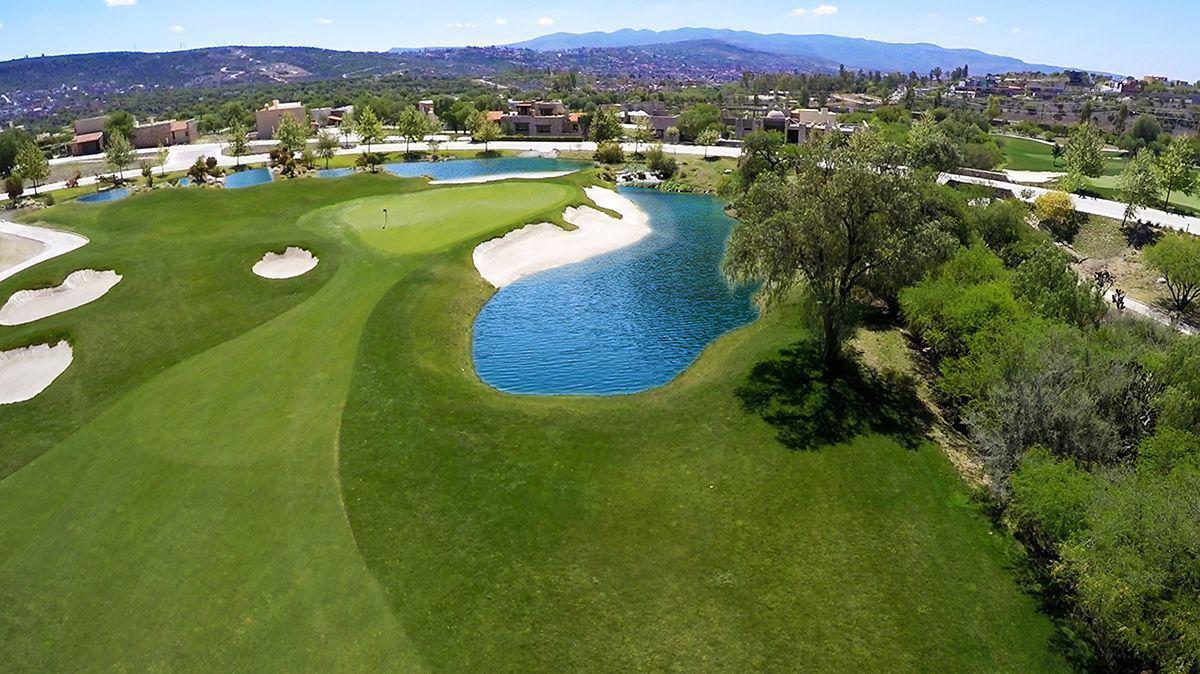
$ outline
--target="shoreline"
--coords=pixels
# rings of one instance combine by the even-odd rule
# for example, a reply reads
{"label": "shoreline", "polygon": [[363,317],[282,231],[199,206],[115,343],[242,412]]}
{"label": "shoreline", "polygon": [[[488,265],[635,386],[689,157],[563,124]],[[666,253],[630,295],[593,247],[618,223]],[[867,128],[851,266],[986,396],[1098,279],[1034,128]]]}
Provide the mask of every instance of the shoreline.
{"label": "shoreline", "polygon": [[587,187],[584,192],[599,207],[613,211],[623,216],[618,219],[589,206],[568,207],[563,214],[564,219],[578,229],[567,231],[552,223],[531,224],[480,244],[473,251],[472,260],[479,274],[495,288],[500,289],[526,276],[543,271],[579,262],[632,245],[650,233],[649,218],[633,201],[613,190],[597,187]]}

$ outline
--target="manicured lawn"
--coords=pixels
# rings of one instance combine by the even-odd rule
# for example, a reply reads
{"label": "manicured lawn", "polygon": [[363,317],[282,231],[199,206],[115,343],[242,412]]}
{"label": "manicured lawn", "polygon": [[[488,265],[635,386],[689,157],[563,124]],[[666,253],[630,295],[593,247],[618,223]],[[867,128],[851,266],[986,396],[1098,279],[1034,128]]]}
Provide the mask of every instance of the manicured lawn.
{"label": "manicured lawn", "polygon": [[[1171,194],[1170,209],[1188,215],[1195,215],[1200,214],[1200,194],[1192,195],[1176,191]],[[1104,198],[1120,201],[1122,197],[1118,186],[1118,175],[1106,175],[1098,178],[1090,179],[1093,191]],[[1160,195],[1159,202],[1156,206],[1160,208],[1167,206],[1161,199],[1166,196],[1165,192]]]}
{"label": "manicured lawn", "polygon": [[[1053,156],[1053,146],[1030,139],[993,135],[994,139],[1000,144],[1005,156],[1004,169],[1013,170],[1049,172],[1066,172],[1065,162],[1061,158],[1056,162]],[[1107,160],[1104,175],[1118,175],[1127,161],[1120,156],[1114,155]]]}
{"label": "manicured lawn", "polygon": [[[516,180],[495,184],[467,185],[423,192],[419,194],[372,198],[359,201],[340,210],[342,221],[355,231],[369,245],[386,252],[405,254],[431,252],[468,239],[473,240],[483,233],[495,229],[497,222],[522,224],[530,222],[560,219],[563,208],[578,198],[578,190],[573,185],[524,180]],[[386,225],[383,210],[388,210]]]}
{"label": "manicured lawn", "polygon": [[[469,265],[473,245],[581,199],[580,176],[534,184],[430,188],[420,181],[363,174],[337,181],[285,181],[243,190],[165,190],[106,205],[67,204],[38,214],[44,221],[88,235],[90,245],[0,283],[0,297],[27,285],[56,282],[77,268],[117,269],[126,279],[98,303],[0,334],[0,349],[66,336],[76,349],[74,365],[37,400],[0,409],[0,660],[11,670],[504,671],[591,669],[1041,671],[1063,668],[1050,646],[1053,630],[1009,570],[1015,547],[969,504],[966,488],[937,446],[906,449],[887,437],[867,436],[843,446],[788,452],[762,420],[741,411],[732,394],[751,366],[798,337],[793,312],[779,311],[720,340],[676,383],[643,395],[609,398],[534,398],[503,395],[477,381],[470,362],[471,320],[492,292]],[[311,274],[285,281],[260,280],[248,268],[265,251],[293,244],[312,249],[322,261]],[[376,215],[385,202],[403,222],[375,241]]]}

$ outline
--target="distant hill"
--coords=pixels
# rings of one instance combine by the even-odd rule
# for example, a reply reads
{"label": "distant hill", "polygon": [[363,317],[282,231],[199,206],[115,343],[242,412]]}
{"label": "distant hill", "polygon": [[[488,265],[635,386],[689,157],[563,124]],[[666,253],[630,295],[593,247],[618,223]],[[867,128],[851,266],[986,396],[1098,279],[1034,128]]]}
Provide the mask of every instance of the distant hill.
{"label": "distant hill", "polygon": [[760,34],[755,32],[704,28],[681,28],[663,31],[624,29],[609,33],[597,32],[577,34],[560,32],[509,45],[513,47],[544,51],[645,46],[701,41],[720,41],[740,48],[773,54],[810,58],[819,61],[836,63],[854,69],[927,73],[934,68],[949,70],[965,65],[978,74],[1032,70],[1057,73],[1063,67],[1027,63],[1017,58],[995,55],[972,49],[949,49],[930,44],[899,44],[827,35]]}
{"label": "distant hill", "polygon": [[384,53],[339,51],[305,47],[254,47],[229,46],[159,53],[131,52],[109,52],[28,58],[0,62],[0,91],[15,89],[33,90],[107,82],[115,87],[142,86],[147,88],[162,87],[210,86],[235,83],[284,82],[308,79],[323,79],[353,75],[384,74],[402,67],[402,61],[393,55]]}

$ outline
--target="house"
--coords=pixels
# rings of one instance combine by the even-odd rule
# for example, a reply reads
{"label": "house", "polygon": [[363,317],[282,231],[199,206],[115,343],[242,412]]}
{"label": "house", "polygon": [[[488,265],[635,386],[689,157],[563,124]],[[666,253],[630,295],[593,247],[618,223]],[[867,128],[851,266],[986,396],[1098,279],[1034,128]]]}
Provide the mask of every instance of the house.
{"label": "house", "polygon": [[[192,143],[199,137],[196,119],[182,120],[171,120],[135,124],[130,142],[135,149],[142,149]],[[98,154],[104,151],[106,136],[104,127],[108,119],[106,115],[77,120],[74,125],[75,135],[67,145],[69,153],[74,156]]]}
{"label": "house", "polygon": [[757,131],[773,131],[781,133],[788,144],[805,144],[815,131],[824,130],[837,130],[842,133],[851,134],[857,127],[839,124],[837,115],[826,108],[818,109],[796,109],[786,114],[778,110],[772,110],[761,116],[723,117],[723,123],[732,129],[734,138],[741,139],[750,133]]}
{"label": "house", "polygon": [[153,148],[159,146],[170,146],[180,144],[190,144],[199,137],[196,119],[184,120],[186,121],[172,120],[135,125],[132,141],[133,148],[140,149]]}
{"label": "house", "polygon": [[561,100],[552,101],[509,101],[509,112],[500,115],[497,121],[506,135],[557,138],[582,136],[581,117],[578,113],[568,113]]}
{"label": "house", "polygon": [[285,116],[290,116],[303,125],[309,125],[307,109],[299,102],[282,103],[276,99],[256,112],[256,131],[260,140],[271,139],[281,120]]}
{"label": "house", "polygon": [[417,106],[419,111],[423,114],[430,118],[436,117],[434,109],[434,101],[430,99],[419,100]]}
{"label": "house", "polygon": [[311,110],[312,123],[316,128],[335,127],[340,127],[345,119],[353,114],[354,106],[352,105],[337,107],[330,107],[316,108]]}
{"label": "house", "polygon": [[104,151],[103,130],[108,118],[106,115],[80,119],[74,121],[74,137],[68,143],[68,150],[71,155],[76,156],[98,154]]}

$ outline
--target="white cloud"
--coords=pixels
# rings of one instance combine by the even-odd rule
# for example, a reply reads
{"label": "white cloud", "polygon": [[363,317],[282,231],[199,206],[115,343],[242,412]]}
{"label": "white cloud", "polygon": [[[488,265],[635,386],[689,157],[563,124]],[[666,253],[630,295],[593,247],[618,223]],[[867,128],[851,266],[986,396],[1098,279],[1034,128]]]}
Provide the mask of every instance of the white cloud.
{"label": "white cloud", "polygon": [[555,22],[553,18],[547,17],[540,17],[536,22],[537,25],[543,27],[548,27],[554,25]]}
{"label": "white cloud", "polygon": [[503,26],[507,24],[507,19],[503,18],[496,18],[494,21],[495,24],[499,26]]}
{"label": "white cloud", "polygon": [[323,17],[316,19],[316,23],[322,25],[330,25],[335,22],[331,19]]}
{"label": "white cloud", "polygon": [[169,26],[168,31],[175,33],[181,33],[185,32],[184,26],[177,24]]}
{"label": "white cloud", "polygon": [[0,29],[3,29],[4,27],[4,25],[1,21],[0,23]]}
{"label": "white cloud", "polygon": [[137,4],[137,0],[104,0],[105,5],[109,7],[132,6]]}
{"label": "white cloud", "polygon": [[1036,34],[1037,31],[1034,29],[1026,29],[1019,27],[1013,27],[1010,31],[1014,34],[1031,35]]}
{"label": "white cloud", "polygon": [[447,27],[456,29],[469,28],[474,26],[474,24],[470,22],[461,22],[455,21],[453,22],[447,22]]}
{"label": "white cloud", "polygon": [[976,24],[983,24],[987,22],[987,17],[983,16],[973,16],[968,18],[969,21]]}
{"label": "white cloud", "polygon": [[789,11],[789,15],[797,17],[814,16],[829,16],[838,14],[838,7],[833,5],[823,4],[811,9],[801,7],[797,7]]}

